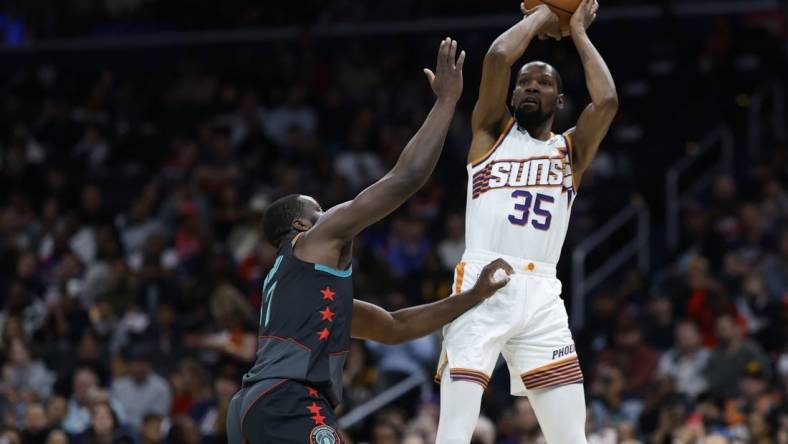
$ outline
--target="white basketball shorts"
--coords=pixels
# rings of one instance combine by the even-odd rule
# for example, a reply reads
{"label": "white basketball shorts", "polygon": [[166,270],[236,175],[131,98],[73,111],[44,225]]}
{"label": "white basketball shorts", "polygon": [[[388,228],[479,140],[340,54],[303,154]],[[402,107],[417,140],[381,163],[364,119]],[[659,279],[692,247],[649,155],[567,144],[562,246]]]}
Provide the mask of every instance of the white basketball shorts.
{"label": "white basketball shorts", "polygon": [[472,381],[486,387],[501,352],[507,364],[511,377],[511,395],[525,396],[532,390],[582,382],[583,378],[568,323],[568,316],[561,296],[561,283],[556,277],[555,265],[505,256],[485,251],[466,251],[461,262],[456,266],[453,293],[457,294],[472,288],[484,266],[498,258],[506,260],[515,270],[508,285],[443,328],[444,338],[436,382],[440,382],[440,378],[446,365],[452,379]]}

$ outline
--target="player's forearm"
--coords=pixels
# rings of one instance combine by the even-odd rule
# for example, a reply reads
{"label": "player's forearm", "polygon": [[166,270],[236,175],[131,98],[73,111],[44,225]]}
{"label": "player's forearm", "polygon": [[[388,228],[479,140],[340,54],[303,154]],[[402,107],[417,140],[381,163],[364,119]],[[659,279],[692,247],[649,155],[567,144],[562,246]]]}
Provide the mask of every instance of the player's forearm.
{"label": "player's forearm", "polygon": [[572,31],[572,38],[580,57],[584,69],[587,87],[593,104],[598,107],[609,107],[616,108],[618,104],[618,99],[615,84],[611,74],[606,64],[601,56],[590,40],[585,31]]}
{"label": "player's forearm", "polygon": [[537,35],[538,31],[542,25],[542,18],[537,15],[531,15],[524,18],[497,38],[490,47],[485,57],[485,63],[489,63],[492,61],[497,61],[510,67],[516,63],[522,56],[532,40]]}
{"label": "player's forearm", "polygon": [[397,343],[406,342],[429,334],[449,323],[465,312],[472,308],[484,299],[485,295],[480,294],[475,288],[447,298],[437,302],[406,308],[392,313],[395,327],[392,342]]}
{"label": "player's forearm", "polygon": [[395,178],[400,179],[407,184],[408,189],[418,189],[423,185],[432,173],[440,157],[447,133],[456,108],[456,101],[438,98],[423,124],[402,152],[396,164],[389,174]]}

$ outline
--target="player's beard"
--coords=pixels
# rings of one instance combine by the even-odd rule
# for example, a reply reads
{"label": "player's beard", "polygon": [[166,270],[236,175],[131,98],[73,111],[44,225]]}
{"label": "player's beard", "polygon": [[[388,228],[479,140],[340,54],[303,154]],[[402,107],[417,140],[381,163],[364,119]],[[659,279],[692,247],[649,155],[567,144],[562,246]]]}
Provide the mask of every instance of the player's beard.
{"label": "player's beard", "polygon": [[554,112],[553,111],[547,112],[543,111],[541,105],[532,111],[526,110],[524,106],[522,105],[515,110],[515,118],[519,126],[527,130],[531,130],[540,126],[553,116]]}

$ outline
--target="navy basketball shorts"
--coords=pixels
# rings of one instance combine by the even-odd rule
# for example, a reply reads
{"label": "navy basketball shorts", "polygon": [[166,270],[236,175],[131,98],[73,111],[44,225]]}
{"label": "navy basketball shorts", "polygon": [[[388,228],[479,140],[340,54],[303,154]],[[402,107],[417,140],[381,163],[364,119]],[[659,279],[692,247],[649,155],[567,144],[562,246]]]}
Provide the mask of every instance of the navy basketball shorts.
{"label": "navy basketball shorts", "polygon": [[285,379],[265,380],[241,389],[231,400],[228,411],[227,424],[228,444],[337,444],[341,442],[334,413],[327,399],[316,390],[301,383]]}

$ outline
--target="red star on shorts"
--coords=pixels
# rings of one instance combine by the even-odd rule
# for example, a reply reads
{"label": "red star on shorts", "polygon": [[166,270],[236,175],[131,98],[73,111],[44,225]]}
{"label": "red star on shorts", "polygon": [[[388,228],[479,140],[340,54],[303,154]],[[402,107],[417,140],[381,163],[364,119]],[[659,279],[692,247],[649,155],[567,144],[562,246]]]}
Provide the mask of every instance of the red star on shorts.
{"label": "red star on shorts", "polygon": [[318,331],[319,339],[322,340],[326,340],[330,335],[330,331],[326,328],[324,328],[324,329],[319,332]]}
{"label": "red star on shorts", "polygon": [[311,417],[312,420],[314,421],[315,425],[325,425],[325,421],[326,417],[323,416],[318,413]]}
{"label": "red star on shorts", "polygon": [[319,406],[314,402],[312,402],[312,404],[308,406],[307,407],[307,408],[311,414],[315,415],[319,415],[322,409],[323,408]]}
{"label": "red star on shorts", "polygon": [[327,287],[320,291],[323,296],[323,299],[326,300],[334,301],[334,296],[336,293],[329,288],[331,287]]}
{"label": "red star on shorts", "polygon": [[319,398],[319,391],[311,387],[307,387],[308,391],[308,396],[316,398]]}
{"label": "red star on shorts", "polygon": [[322,320],[327,320],[325,321],[333,322],[333,319],[335,315],[335,313],[331,311],[330,307],[328,307],[324,310],[319,312],[322,316]]}

